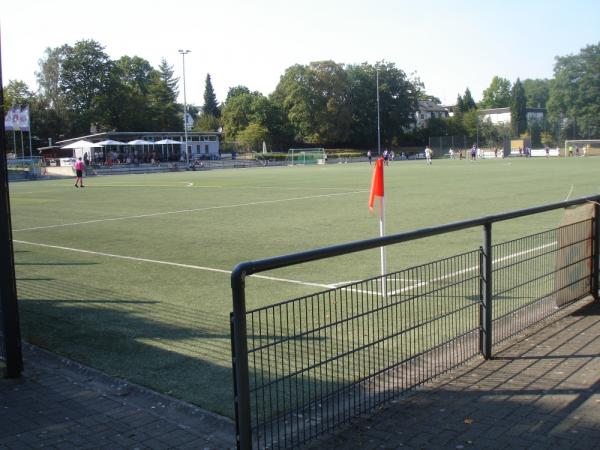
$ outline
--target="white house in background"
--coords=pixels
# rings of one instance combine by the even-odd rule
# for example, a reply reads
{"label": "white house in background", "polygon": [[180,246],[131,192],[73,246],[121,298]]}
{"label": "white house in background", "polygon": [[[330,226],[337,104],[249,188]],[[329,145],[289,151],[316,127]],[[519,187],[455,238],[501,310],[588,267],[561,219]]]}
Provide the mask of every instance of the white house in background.
{"label": "white house in background", "polygon": [[418,110],[415,114],[415,128],[420,129],[426,127],[429,119],[434,118],[445,118],[450,117],[450,110],[446,107],[435,103],[431,101],[419,101],[419,105]]}
{"label": "white house in background", "polygon": [[[502,108],[482,109],[478,111],[483,120],[489,120],[493,124],[497,125],[510,124],[511,122],[511,113],[509,107]],[[526,108],[527,120],[529,123],[537,121],[542,121],[544,118],[547,110],[543,108]]]}

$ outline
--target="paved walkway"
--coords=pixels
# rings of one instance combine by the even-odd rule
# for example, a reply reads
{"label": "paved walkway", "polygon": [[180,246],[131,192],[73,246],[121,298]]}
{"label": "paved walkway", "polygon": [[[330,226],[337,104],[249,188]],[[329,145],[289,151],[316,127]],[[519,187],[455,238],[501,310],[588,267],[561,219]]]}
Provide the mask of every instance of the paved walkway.
{"label": "paved walkway", "polygon": [[[413,395],[393,403],[367,418],[355,420],[352,425],[311,444],[313,449],[467,449],[499,448],[528,449],[585,449],[600,448],[600,303],[575,307],[562,319],[545,325],[498,353],[493,361],[476,361],[425,387]],[[120,381],[33,347],[25,346],[25,375],[19,380],[0,380],[0,449],[41,448],[76,448],[225,449],[233,447],[233,425],[230,421],[168,397]]]}
{"label": "paved walkway", "polygon": [[35,347],[24,345],[25,372],[20,380],[0,379],[0,449],[24,449],[41,448],[64,449],[170,449],[174,448],[207,450],[234,448],[234,425],[231,420],[210,413],[183,402],[107,376],[95,370],[75,363]]}

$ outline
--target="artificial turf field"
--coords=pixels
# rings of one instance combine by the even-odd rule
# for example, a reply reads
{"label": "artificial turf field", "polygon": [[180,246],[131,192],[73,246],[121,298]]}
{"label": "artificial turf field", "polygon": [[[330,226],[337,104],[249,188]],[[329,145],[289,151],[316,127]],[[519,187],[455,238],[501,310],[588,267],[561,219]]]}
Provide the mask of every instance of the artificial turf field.
{"label": "artificial turf field", "polygon": [[[231,307],[230,272],[236,263],[378,236],[378,216],[370,214],[367,205],[372,168],[366,163],[319,166],[273,167],[249,169],[93,177],[87,178],[85,189],[74,189],[72,180],[17,182],[10,184],[13,234],[23,339],[112,374],[189,401],[210,410],[231,416],[233,412],[229,325]],[[522,158],[477,161],[437,160],[429,167],[422,161],[395,161],[385,171],[386,232],[390,234],[578,197],[600,192],[600,157],[581,158]],[[325,289],[313,284],[330,285],[367,278],[379,274],[379,250],[370,251],[266,273],[269,278],[249,278],[247,298],[249,309]],[[388,272],[480,247],[483,231],[478,228],[387,248]],[[494,225],[494,243],[556,227],[560,218],[559,211]]]}

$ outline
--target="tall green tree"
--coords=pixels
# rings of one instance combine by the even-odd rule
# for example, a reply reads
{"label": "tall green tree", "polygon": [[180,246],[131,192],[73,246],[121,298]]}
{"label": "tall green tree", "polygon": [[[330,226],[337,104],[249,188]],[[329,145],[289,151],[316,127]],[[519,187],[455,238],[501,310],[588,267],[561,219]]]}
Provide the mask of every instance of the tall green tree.
{"label": "tall green tree", "polygon": [[24,106],[29,105],[34,101],[35,96],[26,83],[20,80],[10,80],[7,86],[4,87],[4,107],[5,111],[13,106]]}
{"label": "tall green tree", "polygon": [[137,56],[132,57],[124,56],[117,60],[111,73],[111,82],[110,89],[105,98],[106,104],[103,109],[105,112],[103,125],[107,128],[121,131],[144,130],[149,130],[153,119],[149,102],[149,93],[153,78],[157,75],[155,70],[148,61]]}
{"label": "tall green tree", "polygon": [[100,107],[102,103],[101,99],[109,90],[113,63],[104,51],[104,47],[94,40],[83,40],[75,43],[74,47],[69,47],[62,62],[59,85],[64,96],[69,111],[73,113],[72,119],[76,123],[73,131],[83,134],[90,131],[90,126],[97,114],[101,114]]}
{"label": "tall green tree", "polygon": [[38,88],[38,94],[37,98],[39,107],[33,111],[33,120],[35,124],[34,131],[39,133],[43,140],[52,139],[55,141],[63,137],[72,135],[72,123],[67,106],[67,100],[61,88],[60,83],[63,62],[70,47],[64,44],[63,46],[55,48],[47,48],[44,53],[44,56],[38,61],[39,69],[36,73]]}
{"label": "tall green tree", "polygon": [[511,98],[511,84],[509,80],[505,78],[494,76],[488,88],[483,91],[483,97],[480,106],[483,108],[498,108],[509,107]]}
{"label": "tall green tree", "polygon": [[204,100],[204,104],[202,108],[202,115],[210,115],[219,118],[220,114],[219,108],[213,86],[211,80],[210,74],[207,74],[205,83]]}
{"label": "tall green tree", "polygon": [[237,86],[229,90],[226,101],[223,105],[221,119],[228,140],[237,140],[242,139],[247,146],[251,147],[248,140],[250,136],[256,136],[260,130],[266,130],[267,134],[260,138],[273,146],[282,146],[290,143],[292,139],[291,132],[283,111],[267,97],[258,92],[251,92],[245,86]]}
{"label": "tall green tree", "polygon": [[519,136],[527,130],[527,112],[525,92],[521,81],[518,78],[512,88],[510,109],[511,115],[511,124],[514,136]]}
{"label": "tall green tree", "polygon": [[153,119],[148,131],[178,131],[183,130],[183,107],[176,103],[178,92],[177,88],[179,79],[174,77],[173,67],[163,58],[159,66],[158,71],[153,71],[152,80],[149,86],[148,99]]}
{"label": "tall green tree", "polygon": [[526,79],[522,81],[525,92],[527,107],[536,108],[545,108],[550,96],[550,87],[553,80],[543,79]]}
{"label": "tall green tree", "polygon": [[327,144],[348,142],[351,134],[352,119],[348,99],[348,78],[343,66],[332,61],[311,62],[308,66],[296,65],[287,69],[272,95],[272,100],[285,112],[295,132],[296,140],[311,143]]}
{"label": "tall green tree", "polygon": [[467,87],[464,94],[462,98],[463,109],[462,112],[467,112],[473,109],[476,109],[477,107],[476,103],[473,98],[470,89]]}
{"label": "tall green tree", "polygon": [[563,127],[568,123],[569,136],[596,138],[600,136],[600,44],[586,46],[578,54],[565,56],[556,58],[554,69],[554,81],[551,86],[548,104],[548,109],[553,120]]}

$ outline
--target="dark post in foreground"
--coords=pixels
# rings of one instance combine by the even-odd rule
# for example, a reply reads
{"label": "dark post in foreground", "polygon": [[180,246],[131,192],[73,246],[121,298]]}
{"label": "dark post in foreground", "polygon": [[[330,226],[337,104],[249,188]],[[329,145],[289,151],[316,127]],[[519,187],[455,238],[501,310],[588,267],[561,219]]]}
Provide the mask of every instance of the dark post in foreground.
{"label": "dark post in foreground", "polygon": [[8,179],[4,116],[5,118],[2,76],[1,53],[1,41],[0,43],[0,110],[1,114],[0,127],[0,321],[0,331],[3,335],[6,364],[6,375],[10,378],[16,378],[20,376],[23,368],[19,319],[15,275],[14,258],[12,242],[11,223]]}

